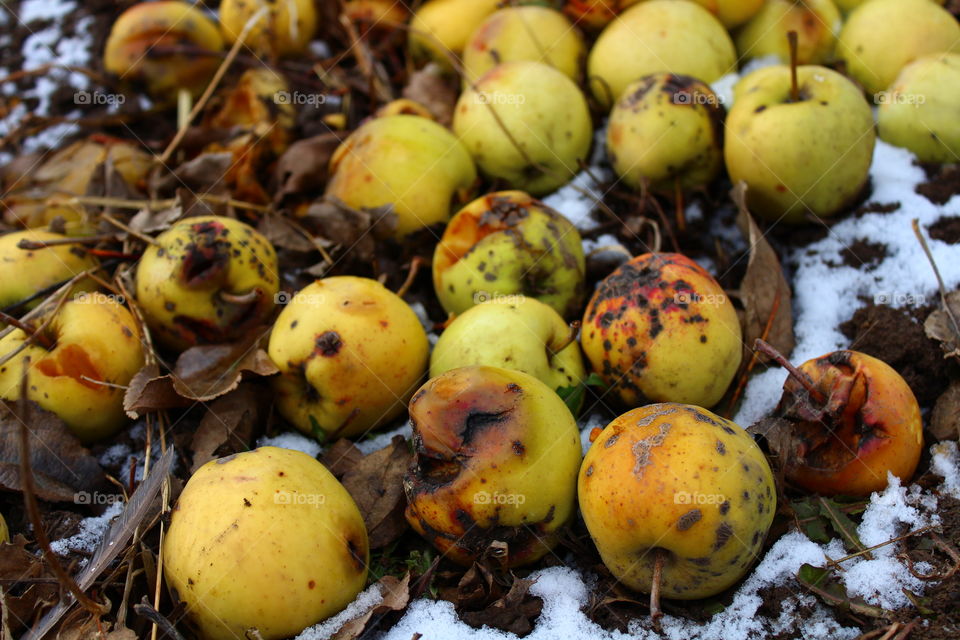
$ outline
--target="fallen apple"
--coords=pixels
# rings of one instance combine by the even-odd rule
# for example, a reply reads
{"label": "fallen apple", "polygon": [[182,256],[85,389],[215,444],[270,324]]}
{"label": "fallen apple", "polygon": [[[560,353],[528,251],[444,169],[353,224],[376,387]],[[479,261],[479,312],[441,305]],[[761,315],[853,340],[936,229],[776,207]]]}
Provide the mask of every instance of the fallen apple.
{"label": "fallen apple", "polygon": [[[80,244],[52,244],[43,248],[21,249],[18,245],[24,241],[34,243],[57,243],[69,240],[65,235],[41,230],[28,230],[8,233],[0,237],[0,310],[21,303],[49,288],[67,281],[78,274],[96,267],[100,262]],[[96,290],[97,284],[93,279],[82,279],[75,284],[73,292],[90,291]],[[35,298],[19,306],[19,311],[27,311],[37,306],[43,298]]]}
{"label": "fallen apple", "polygon": [[723,167],[723,121],[724,111],[719,98],[707,85],[691,77],[665,73],[646,76],[627,86],[610,114],[606,142],[608,158],[618,176],[630,187],[639,190],[646,179],[654,188],[673,188],[678,181],[683,188],[707,185]]}
{"label": "fallen apple", "polygon": [[430,365],[430,377],[436,377],[452,369],[472,365],[485,365],[521,371],[534,377],[553,389],[571,387],[581,384],[586,377],[575,328],[571,328],[555,310],[534,298],[516,296],[512,298],[490,300],[472,307],[456,317],[444,330],[432,351]]}
{"label": "fallen apple", "polygon": [[868,93],[875,94],[888,88],[906,64],[922,56],[945,52],[960,53],[960,24],[947,10],[932,0],[869,0],[852,11],[843,26],[838,37],[836,56],[844,65],[847,73],[864,87]]}
{"label": "fallen apple", "polygon": [[220,3],[219,14],[221,29],[227,41],[232,44],[238,39],[246,24],[263,8],[269,9],[252,27],[244,40],[244,46],[260,56],[289,57],[303,54],[317,30],[318,18],[314,0],[278,0],[267,2],[260,2],[248,0],[224,0]]}
{"label": "fallen apple", "polygon": [[584,313],[581,332],[582,347],[594,370],[611,388],[625,406],[632,407],[648,402],[685,402],[710,407],[721,399],[739,367],[742,355],[741,326],[732,303],[714,278],[694,261],[678,253],[650,253],[638,256],[620,266],[600,283]]}
{"label": "fallen apple", "polygon": [[842,22],[840,13],[832,0],[768,0],[758,13],[737,31],[735,38],[738,55],[743,59],[751,59],[774,55],[778,56],[783,63],[790,63],[790,56],[787,34],[792,31],[798,33],[797,64],[823,64],[831,59]]}
{"label": "fallen apple", "polygon": [[960,53],[948,53],[922,57],[905,66],[889,89],[879,96],[878,127],[880,138],[892,144],[906,148],[913,152],[921,162],[934,162],[951,163],[960,158],[960,120],[957,116],[960,111]]}
{"label": "fallen apple", "polygon": [[777,65],[757,70],[740,80],[735,88],[735,100],[726,120],[724,154],[727,169],[732,182],[745,181],[748,187],[747,198],[751,211],[772,221],[803,223],[814,216],[827,217],[837,214],[856,199],[868,179],[875,141],[873,115],[859,88],[841,74],[821,66],[796,67],[796,87],[792,85],[791,66]]}
{"label": "fallen apple", "polygon": [[406,514],[411,526],[448,558],[465,566],[483,559],[495,542],[506,543],[506,555],[493,559],[512,567],[533,563],[544,555],[557,543],[561,529],[575,513],[576,475],[580,460],[579,434],[574,418],[557,394],[537,379],[522,372],[483,366],[457,368],[430,380],[414,396],[410,403],[410,416],[413,426],[414,460],[403,481],[408,503]]}
{"label": "fallen apple", "polygon": [[136,294],[138,303],[154,338],[172,349],[181,351],[193,345],[224,343],[242,338],[253,328],[265,324],[275,310],[275,297],[279,289],[277,257],[274,248],[262,234],[243,222],[220,216],[205,216],[183,219],[157,237],[155,243],[148,246],[139,262],[136,273]]}
{"label": "fallen apple", "polygon": [[221,51],[224,43],[217,25],[194,5],[180,1],[165,0],[156,2],[142,2],[134,5],[123,12],[113,25],[106,43],[103,68],[123,79],[136,80],[144,84],[151,95],[157,99],[173,102],[179,89],[185,89],[197,96],[204,89],[222,61],[215,55],[207,56],[182,51],[163,51],[178,47],[191,47],[215,54]]}
{"label": "fallen apple", "polygon": [[453,207],[463,203],[468,199],[476,179],[476,169],[468,151],[448,129],[429,119],[412,115],[391,115],[370,120],[353,132],[335,151],[330,162],[330,177],[325,194],[339,199],[354,208],[375,208],[390,205],[397,218],[396,236],[400,238],[429,225],[446,222]]}
{"label": "fallen apple", "polygon": [[651,593],[657,572],[659,592],[667,598],[698,599],[713,596],[740,580],[759,553],[776,512],[776,492],[771,467],[751,436],[736,424],[694,405],[663,403],[633,409],[615,419],[594,440],[581,465],[578,488],[579,504],[588,530],[605,565],[620,582],[637,591]]}
{"label": "fallen apple", "polygon": [[254,628],[256,637],[271,640],[292,637],[312,625],[340,612],[354,599],[366,583],[369,556],[367,532],[361,514],[349,493],[321,463],[302,452],[272,447],[264,447],[207,462],[191,476],[175,504],[163,545],[163,572],[168,586],[186,607],[186,613],[207,640],[230,640],[247,637]]}
{"label": "fallen apple", "polygon": [[544,302],[564,317],[572,317],[579,313],[584,288],[585,262],[580,236],[575,227],[562,215],[522,191],[493,192],[475,200],[458,212],[447,226],[435,250],[432,267],[434,288],[440,302],[448,313],[460,313],[485,300],[510,300],[511,296],[532,297]]}
{"label": "fallen apple", "polygon": [[432,61],[448,71],[454,71],[453,61],[462,54],[467,41],[474,30],[485,18],[499,8],[500,0],[429,0],[420,5],[412,17],[409,25],[408,46],[412,59],[419,64]]}
{"label": "fallen apple", "polygon": [[[144,364],[144,353],[138,326],[131,313],[113,297],[96,292],[79,294],[63,305],[47,327],[18,353],[0,367],[0,394],[5,400],[19,399],[25,358],[30,358],[27,371],[28,398],[47,410],[57,414],[83,443],[92,443],[116,433],[128,420],[123,407],[124,388]],[[0,340],[0,358],[27,344],[28,335],[18,327]],[[42,315],[33,326],[39,328],[48,316]]]}
{"label": "fallen apple", "polygon": [[500,63],[518,61],[532,61],[544,63],[557,69],[575,81],[580,77],[585,48],[582,37],[562,13],[542,6],[527,5],[507,7],[488,16],[470,36],[463,53],[464,83],[468,86]]}
{"label": "fallen apple", "polygon": [[561,72],[545,64],[527,61],[502,63],[489,71],[461,94],[454,111],[453,129],[484,174],[490,178],[503,180],[512,187],[537,195],[548,193],[567,183],[579,169],[580,162],[586,161],[593,134],[591,118],[585,98],[575,83]]}
{"label": "fallen apple", "polygon": [[916,398],[903,378],[883,361],[856,351],[841,350],[807,361],[794,370],[779,354],[774,354],[791,372],[783,387],[784,391],[775,414],[788,428],[787,444],[779,453],[784,462],[786,479],[807,491],[828,495],[868,496],[872,492],[885,490],[890,473],[906,483],[912,477],[922,452],[923,442],[921,413]]}
{"label": "fallen apple", "polygon": [[357,436],[388,423],[399,415],[422,379],[428,365],[429,345],[426,334],[415,313],[402,299],[375,280],[350,276],[338,276],[319,280],[296,293],[278,316],[269,340],[268,352],[281,374],[273,379],[278,409],[283,417],[300,430],[319,439]]}
{"label": "fallen apple", "polygon": [[599,32],[605,27],[620,13],[629,6],[642,0],[564,0],[562,10],[576,26],[592,32]]}
{"label": "fallen apple", "polygon": [[650,0],[631,7],[610,24],[599,36],[588,57],[588,75],[590,88],[597,101],[605,107],[611,107],[623,94],[627,86],[642,76],[663,72],[691,76],[708,83],[736,70],[736,55],[734,45],[722,24],[708,11],[694,2],[678,2],[674,0]]}

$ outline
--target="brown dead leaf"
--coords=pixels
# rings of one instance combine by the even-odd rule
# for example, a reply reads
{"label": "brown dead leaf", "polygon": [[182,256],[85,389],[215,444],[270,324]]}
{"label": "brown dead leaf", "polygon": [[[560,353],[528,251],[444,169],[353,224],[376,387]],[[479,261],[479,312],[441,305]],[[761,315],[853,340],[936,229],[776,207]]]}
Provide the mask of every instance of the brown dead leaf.
{"label": "brown dead leaf", "polygon": [[530,587],[534,584],[535,580],[515,578],[507,594],[480,610],[474,611],[460,611],[460,618],[467,624],[475,628],[486,626],[502,630],[522,637],[528,634],[533,630],[536,620],[542,612],[543,602],[540,598],[529,594]]}
{"label": "brown dead leaf", "polygon": [[275,248],[300,253],[308,253],[316,250],[316,246],[307,236],[305,231],[295,225],[287,217],[273,213],[269,213],[262,216],[258,224],[258,229]]}
{"label": "brown dead leaf", "polygon": [[[158,173],[154,181],[153,188],[157,193],[173,193],[179,188],[184,186],[198,193],[202,193],[223,184],[225,176],[231,168],[234,161],[234,154],[228,151],[204,153],[182,164],[171,172]],[[223,192],[223,187],[218,190]]]}
{"label": "brown dead leaf", "polygon": [[365,456],[346,472],[341,482],[354,499],[364,519],[368,532],[370,549],[377,549],[385,546],[400,537],[408,527],[404,512],[406,501],[402,483],[403,477],[412,459],[412,452],[403,436],[395,436],[389,446]]}
{"label": "brown dead leaf", "polygon": [[443,73],[440,67],[432,62],[412,74],[407,85],[402,92],[403,97],[420,103],[433,115],[437,122],[444,126],[451,125],[455,104],[459,94],[456,80]]}
{"label": "brown dead leaf", "polygon": [[322,192],[328,176],[329,161],[334,151],[340,143],[343,136],[334,132],[330,132],[295,142],[281,155],[276,164],[275,177],[278,187],[274,199],[275,204],[281,205],[288,196],[317,195]]}
{"label": "brown dead leaf", "polygon": [[939,441],[960,439],[960,381],[954,380],[936,402],[931,415],[929,431]]}
{"label": "brown dead leaf", "polygon": [[258,429],[263,421],[265,411],[269,406],[269,400],[261,387],[248,383],[241,383],[236,390],[216,399],[209,407],[193,436],[191,447],[193,454],[191,473],[210,460],[248,449]]}
{"label": "brown dead leaf", "polygon": [[307,228],[314,232],[329,246],[339,245],[348,248],[352,257],[361,262],[367,262],[373,259],[376,247],[376,240],[393,237],[398,218],[389,205],[372,209],[353,209],[338,199],[331,197],[323,197],[311,204],[301,222]]}
{"label": "brown dead leaf", "polygon": [[769,332],[765,340],[788,358],[795,345],[790,287],[783,273],[778,257],[751,216],[746,204],[746,184],[740,181],[731,192],[731,196],[738,209],[737,224],[750,246],[750,253],[746,272],[740,286],[740,295],[745,308],[744,327],[745,363],[751,357],[753,344],[757,338],[761,338],[775,306],[777,307]]}
{"label": "brown dead leaf", "polygon": [[363,453],[359,450],[353,442],[344,438],[336,441],[330,446],[322,456],[321,461],[336,478],[340,479],[349,471],[354,468],[361,462],[364,457]]}
{"label": "brown dead leaf", "polygon": [[[40,609],[45,608],[57,600],[59,587],[53,573],[47,567],[40,556],[25,549],[27,541],[22,535],[18,535],[9,543],[0,543],[0,587],[2,587],[5,613],[13,633],[17,635],[28,627]],[[34,582],[21,591],[18,584],[26,584],[29,580]],[[51,582],[40,582],[40,580],[51,580]]]}
{"label": "brown dead leaf", "polygon": [[354,618],[348,621],[332,636],[331,640],[355,640],[363,635],[374,616],[378,619],[391,612],[403,611],[409,603],[409,593],[410,573],[408,572],[402,580],[390,575],[385,576],[378,581],[383,598],[381,602]]}
{"label": "brown dead leaf", "polygon": [[[944,356],[960,360],[960,338],[948,313],[942,308],[934,311],[928,316],[924,324],[925,333],[929,338],[939,341],[944,352]],[[954,318],[960,319],[960,289],[946,294],[947,302]]]}
{"label": "brown dead leaf", "polygon": [[183,216],[183,208],[178,204],[171,207],[160,210],[142,209],[135,214],[129,221],[128,226],[135,231],[146,234],[151,234],[168,229],[174,222]]}
{"label": "brown dead leaf", "polygon": [[171,377],[167,375],[161,375],[159,368],[156,364],[147,364],[134,376],[128,386],[124,396],[124,410],[131,419],[136,419],[141,415],[149,412],[189,406],[190,401],[178,395],[174,389]]}
{"label": "brown dead leaf", "polygon": [[[223,395],[238,387],[244,371],[260,376],[271,376],[279,371],[262,347],[253,347],[245,342],[236,344],[206,345],[191,347],[180,355],[174,367],[173,376],[173,388],[180,396],[193,400],[208,401]],[[258,329],[250,332],[256,336],[266,332]]]}
{"label": "brown dead leaf", "polygon": [[[35,479],[37,498],[53,502],[73,502],[77,493],[83,491],[92,492],[102,488],[105,479],[103,471],[98,462],[67,428],[59,417],[30,402],[29,445],[32,471]],[[8,403],[4,402],[0,407],[0,488],[10,491],[22,491],[22,481],[20,467],[20,424]]]}

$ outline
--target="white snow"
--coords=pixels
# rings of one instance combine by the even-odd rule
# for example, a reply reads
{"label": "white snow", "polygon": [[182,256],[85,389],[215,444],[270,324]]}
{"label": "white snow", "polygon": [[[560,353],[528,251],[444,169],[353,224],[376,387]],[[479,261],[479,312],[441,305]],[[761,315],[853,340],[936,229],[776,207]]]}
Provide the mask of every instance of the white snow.
{"label": "white snow", "polygon": [[[77,22],[75,36],[65,36],[61,24],[62,18],[77,8],[77,3],[71,0],[27,0],[21,3],[16,19],[34,30],[24,41],[22,51],[24,55],[23,70],[30,70],[52,63],[68,66],[89,67],[94,45],[90,31],[93,21],[92,17],[86,16]],[[17,103],[0,121],[0,138],[7,136],[18,127],[22,120],[30,115],[51,116],[51,97],[58,86],[65,84],[77,91],[86,90],[90,84],[89,78],[82,74],[55,68],[35,79],[32,87],[22,91],[12,84],[3,85],[2,92],[10,97],[19,93],[21,98],[33,98],[39,101],[35,109],[27,109],[23,102]],[[23,140],[23,150],[29,152],[58,147],[63,140],[79,131],[79,127],[71,123],[59,123]],[[0,165],[12,160],[11,154],[3,151],[0,155]],[[69,118],[78,118],[83,114],[79,108],[65,115]],[[0,68],[0,78],[16,70]],[[35,21],[51,21],[41,29]],[[8,9],[1,14],[7,18]],[[10,46],[7,40],[3,46]]]}
{"label": "white snow", "polygon": [[297,432],[286,432],[273,437],[263,437],[258,440],[257,447],[270,446],[298,451],[302,452],[312,457],[317,458],[323,450],[323,447],[315,440]]}
{"label": "white snow", "polygon": [[[113,519],[120,515],[124,507],[124,503],[120,501],[110,503],[102,515],[81,520],[79,525],[80,529],[78,533],[70,537],[55,541],[51,541],[50,546],[51,550],[59,555],[67,555],[71,553],[93,554],[98,547]],[[87,559],[83,558],[80,562],[81,567],[86,564]]]}
{"label": "white snow", "polygon": [[382,589],[376,582],[360,593],[357,597],[348,607],[338,614],[318,624],[308,628],[296,636],[295,640],[326,640],[335,634],[337,630],[350,620],[362,614],[369,609],[378,605],[383,599]]}
{"label": "white snow", "polygon": [[939,490],[943,493],[948,494],[960,500],[960,454],[957,442],[953,441],[944,441],[931,447],[931,467],[933,472],[943,477],[945,481]]}
{"label": "white snow", "polygon": [[356,447],[365,455],[384,448],[390,444],[394,436],[401,435],[408,440],[412,435],[412,423],[408,420],[402,425],[394,429],[382,433],[378,433],[369,439],[360,440],[355,443]]}

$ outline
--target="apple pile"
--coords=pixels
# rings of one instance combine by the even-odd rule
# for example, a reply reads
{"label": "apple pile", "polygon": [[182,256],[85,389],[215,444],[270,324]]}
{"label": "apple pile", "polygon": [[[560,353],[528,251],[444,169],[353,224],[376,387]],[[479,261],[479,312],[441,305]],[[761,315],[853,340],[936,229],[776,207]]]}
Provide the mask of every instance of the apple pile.
{"label": "apple pile", "polygon": [[[596,145],[624,189],[641,198],[678,198],[726,180],[746,183],[749,209],[769,221],[798,225],[847,212],[865,187],[877,136],[913,151],[922,162],[956,160],[960,145],[960,24],[933,0],[595,0],[567,0],[560,9],[487,0],[427,0],[411,14],[388,1],[350,0],[342,4],[342,22],[370,24],[369,36],[403,27],[409,68],[426,65],[454,90],[447,125],[432,106],[410,98],[374,104],[360,120],[345,99],[338,143],[309,186],[342,216],[367,214],[377,250],[417,255],[431,273],[393,290],[393,274],[349,271],[332,259],[320,278],[287,273],[275,226],[278,218],[324,252],[330,245],[307,202],[287,207],[262,190],[246,192],[258,205],[182,217],[124,237],[123,252],[91,250],[105,228],[79,214],[69,229],[34,211],[0,239],[0,301],[7,326],[0,338],[0,392],[5,400],[28,399],[57,414],[83,443],[103,441],[130,424],[123,391],[145,366],[166,368],[188,353],[263,339],[277,419],[323,443],[362,436],[410,417],[412,461],[403,480],[406,519],[413,530],[456,564],[494,563],[502,569],[533,564],[552,551],[580,515],[605,566],[626,587],[651,594],[651,613],[660,616],[659,598],[696,599],[714,596],[742,579],[762,550],[782,493],[766,455],[744,428],[713,412],[744,373],[741,312],[715,276],[689,256],[656,247],[591,277],[577,226],[541,199],[574,182]],[[209,462],[194,472],[174,507],[162,552],[165,581],[203,638],[287,637],[342,610],[366,585],[370,552],[364,519],[347,490],[315,458],[265,446]],[[248,58],[270,61],[240,73],[234,92],[207,107],[207,125],[245,134],[209,148],[232,155],[232,172],[258,173],[249,153],[262,160],[283,154],[303,124],[298,105],[275,101],[289,86],[282,61],[306,59],[324,14],[309,0],[270,3],[224,0],[217,22],[198,7],[178,0],[136,4],[119,15],[104,49],[104,69],[147,90],[162,108],[177,94],[199,97],[219,67],[225,46],[241,42]],[[923,449],[920,407],[903,378],[884,362],[851,350],[836,351],[795,367],[762,343],[759,349],[791,371],[775,416],[790,432],[783,477],[790,491],[863,496],[886,487],[889,473],[908,481]],[[584,459],[576,419],[589,386],[620,415],[596,433]],[[730,108],[711,85],[750,58],[780,58],[738,80]],[[425,324],[423,307],[443,314],[442,322]]]}

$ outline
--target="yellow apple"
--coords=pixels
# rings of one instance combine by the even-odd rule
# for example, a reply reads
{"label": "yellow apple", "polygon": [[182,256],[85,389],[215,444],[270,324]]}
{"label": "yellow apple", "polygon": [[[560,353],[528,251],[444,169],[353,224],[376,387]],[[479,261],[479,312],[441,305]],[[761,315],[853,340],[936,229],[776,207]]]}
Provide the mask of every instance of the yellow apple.
{"label": "yellow apple", "polygon": [[[57,414],[83,443],[90,443],[112,435],[128,421],[123,406],[124,388],[144,364],[144,354],[139,329],[131,313],[111,296],[95,292],[80,294],[63,305],[43,334],[53,345],[49,350],[35,342],[0,367],[0,395],[7,400],[19,399],[24,357],[30,358],[27,374],[28,398],[47,410]],[[4,356],[22,345],[28,337],[21,329],[16,329],[0,340],[0,356]],[[34,326],[39,328],[46,316],[36,319]]]}
{"label": "yellow apple", "polygon": [[739,56],[747,60],[776,54],[784,64],[791,62],[787,34],[791,31],[798,33],[797,64],[820,64],[828,62],[832,56],[836,39],[842,23],[840,13],[832,0],[769,0],[756,15],[736,33],[735,40]]}
{"label": "yellow apple", "polygon": [[449,71],[455,69],[451,59],[457,60],[462,53],[467,41],[474,30],[485,18],[499,8],[500,0],[429,0],[420,5],[412,17],[409,26],[408,46],[412,57],[417,64],[432,61]]}
{"label": "yellow apple", "polygon": [[401,238],[424,227],[448,220],[452,208],[468,198],[476,177],[476,169],[468,151],[450,131],[430,119],[412,115],[391,115],[370,120],[353,132],[335,151],[330,162],[330,177],[325,194],[338,198],[353,208],[375,208],[390,205],[397,216],[396,237]]}
{"label": "yellow apple", "polygon": [[[43,290],[63,282],[98,265],[98,260],[84,249],[83,245],[64,244],[29,250],[19,249],[18,244],[23,240],[34,242],[45,242],[63,240],[68,238],[60,234],[41,230],[27,230],[0,235],[0,308],[5,308],[28,298]],[[97,285],[93,279],[82,279],[76,283],[73,292],[96,290]],[[20,312],[35,308],[42,300],[36,299],[21,307]]]}
{"label": "yellow apple", "polygon": [[338,276],[319,280],[296,293],[277,319],[270,337],[268,354],[282,373],[273,379],[280,414],[303,432],[319,438],[356,436],[386,424],[398,416],[422,379],[427,367],[429,344],[424,330],[413,310],[398,296],[376,281],[352,276]]}
{"label": "yellow apple", "polygon": [[219,15],[221,28],[226,39],[231,44],[235,42],[249,20],[265,6],[268,10],[265,15],[256,22],[244,40],[244,45],[259,55],[269,55],[279,57],[289,57],[304,53],[310,41],[316,33],[318,19],[314,0],[223,0],[220,4]]}
{"label": "yellow apple", "polygon": [[207,462],[191,476],[173,508],[170,526],[163,543],[163,569],[167,584],[186,606],[186,614],[198,627],[205,640],[233,640],[250,636],[248,630],[255,627],[258,639],[273,640],[295,636],[308,627],[343,610],[365,586],[369,559],[367,532],[361,514],[349,493],[319,461],[301,452],[273,447],[264,447]]}

